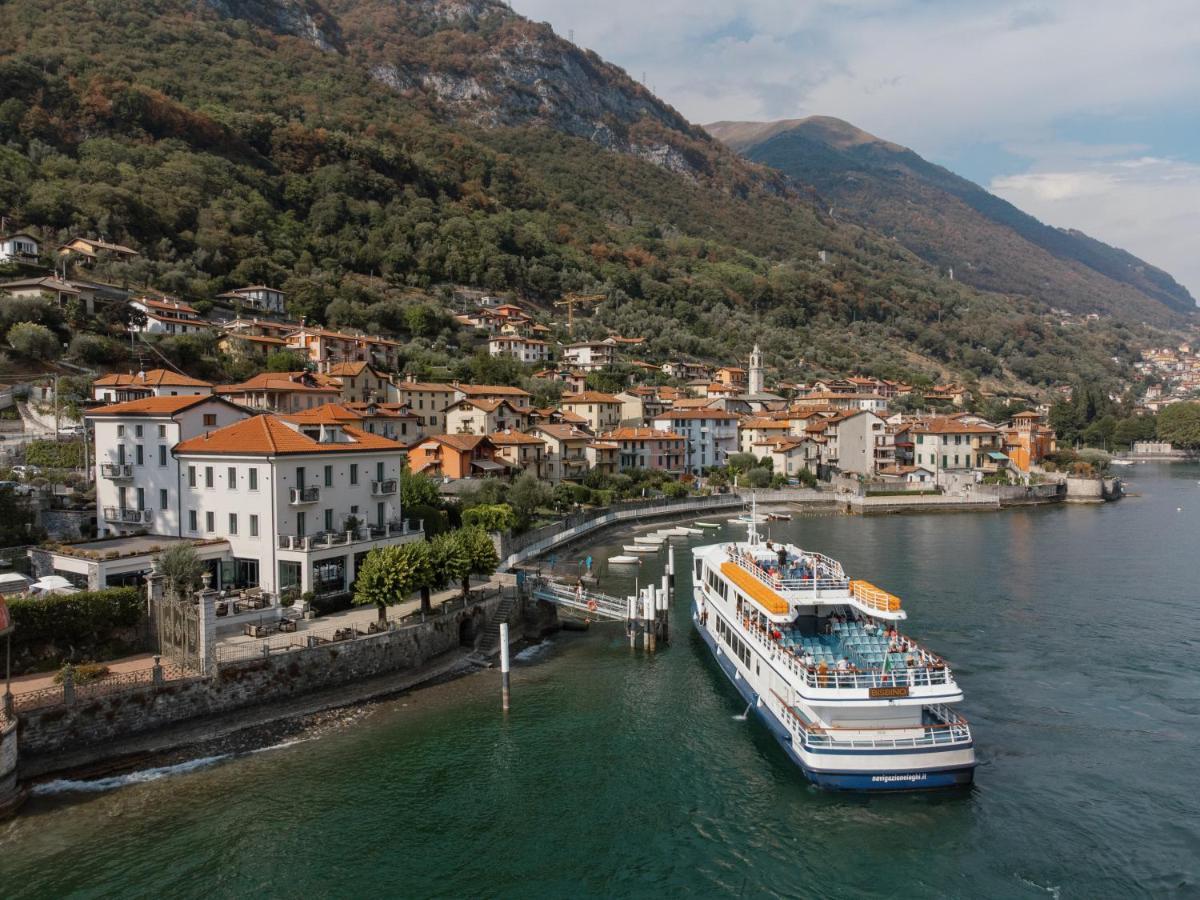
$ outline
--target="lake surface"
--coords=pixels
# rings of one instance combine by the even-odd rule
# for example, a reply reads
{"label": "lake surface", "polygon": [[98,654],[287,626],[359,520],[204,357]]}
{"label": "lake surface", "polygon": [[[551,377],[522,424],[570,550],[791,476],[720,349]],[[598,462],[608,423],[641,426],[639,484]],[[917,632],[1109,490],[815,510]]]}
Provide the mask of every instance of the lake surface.
{"label": "lake surface", "polygon": [[[409,897],[751,896],[818,897],[1074,897],[1195,896],[1200,890],[1200,466],[1143,465],[1123,470],[1139,495],[1111,505],[917,516],[808,518],[771,526],[773,535],[833,555],[851,572],[902,596],[910,617],[905,629],[948,658],[967,697],[960,709],[973,724],[980,762],[975,787],[966,793],[863,796],[829,794],[811,787],[755,719],[739,720],[744,706],[689,627],[689,579],[681,577],[671,646],[652,657],[631,650],[618,624],[560,636],[521,657],[514,672],[512,713],[500,714],[498,673],[485,672],[372,708],[354,723],[291,746],[210,762],[187,772],[106,790],[36,796],[18,821],[0,827],[0,897],[218,896]],[[590,550],[598,561],[618,551],[619,534]],[[605,590],[626,594],[633,582],[604,576]],[[643,564],[643,580],[661,575],[661,559]]]}

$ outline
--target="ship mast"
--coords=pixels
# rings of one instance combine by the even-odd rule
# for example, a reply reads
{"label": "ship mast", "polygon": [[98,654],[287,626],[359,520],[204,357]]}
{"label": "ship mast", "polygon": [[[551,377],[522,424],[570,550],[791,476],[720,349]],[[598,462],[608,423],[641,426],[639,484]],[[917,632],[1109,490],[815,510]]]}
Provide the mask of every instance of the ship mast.
{"label": "ship mast", "polygon": [[757,529],[756,493],[752,491],[752,503],[749,523],[748,526],[748,543],[752,546],[756,546],[759,542],[759,537]]}

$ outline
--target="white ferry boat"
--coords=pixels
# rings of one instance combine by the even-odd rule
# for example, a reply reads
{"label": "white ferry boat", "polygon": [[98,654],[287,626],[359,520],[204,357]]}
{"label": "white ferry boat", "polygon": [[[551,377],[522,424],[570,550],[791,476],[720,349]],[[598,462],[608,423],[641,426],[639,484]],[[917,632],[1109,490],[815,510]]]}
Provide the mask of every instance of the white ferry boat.
{"label": "white ferry boat", "polygon": [[747,541],[704,546],[693,549],[693,622],[724,672],[809,780],[825,788],[851,790],[908,790],[970,785],[976,760],[970,727],[952,708],[963,696],[946,662],[896,630],[896,623],[906,618],[899,599],[863,581],[849,579],[838,561],[792,545],[762,541],[751,523]]}

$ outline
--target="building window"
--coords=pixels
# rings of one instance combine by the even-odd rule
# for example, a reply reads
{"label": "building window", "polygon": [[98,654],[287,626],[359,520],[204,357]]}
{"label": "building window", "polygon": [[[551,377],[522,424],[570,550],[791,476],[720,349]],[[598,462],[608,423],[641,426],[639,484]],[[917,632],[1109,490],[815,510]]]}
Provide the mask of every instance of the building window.
{"label": "building window", "polygon": [[164,439],[166,436],[166,424],[159,424],[157,427],[157,434],[160,439]]}
{"label": "building window", "polygon": [[125,433],[125,426],[122,424],[117,424],[117,437],[123,437]]}
{"label": "building window", "polygon": [[169,505],[168,493],[167,489],[160,489],[159,493],[160,501],[160,509],[165,511]]}
{"label": "building window", "polygon": [[158,462],[159,466],[167,466],[167,449],[166,445],[160,444],[158,447]]}
{"label": "building window", "polygon": [[251,514],[249,518],[249,532],[251,537],[259,537],[259,519],[258,515]]}
{"label": "building window", "polygon": [[215,427],[217,424],[217,418],[216,414],[203,414],[203,425],[206,427]]}
{"label": "building window", "polygon": [[256,467],[252,467],[248,470],[249,480],[249,490],[254,491],[258,489],[258,471]]}
{"label": "building window", "polygon": [[139,424],[135,426],[135,437],[139,438],[143,437],[143,426]]}
{"label": "building window", "polygon": [[324,509],[324,530],[327,532],[333,532],[334,517],[334,513],[333,509]]}
{"label": "building window", "polygon": [[215,513],[211,511],[205,512],[206,531],[210,533],[215,532]]}
{"label": "building window", "polygon": [[228,529],[228,533],[235,536],[238,532],[238,518],[236,513],[230,513],[228,517],[229,528]]}
{"label": "building window", "polygon": [[135,447],[135,463],[140,466],[144,464],[144,450],[143,445],[137,444]]}
{"label": "building window", "polygon": [[196,473],[196,469],[194,465],[188,465],[188,483],[190,488],[195,488],[197,484]]}
{"label": "building window", "polygon": [[237,490],[237,472],[236,467],[227,467],[227,485],[229,490]]}
{"label": "building window", "polygon": [[191,508],[188,513],[189,530],[193,532],[198,531],[198,526],[197,511]]}
{"label": "building window", "polygon": [[353,462],[350,466],[350,485],[358,485],[358,464]]}
{"label": "building window", "polygon": [[214,487],[214,470],[212,466],[205,466],[205,487],[210,489]]}
{"label": "building window", "polygon": [[333,470],[331,465],[324,465],[324,486],[328,487],[332,487],[333,483]]}

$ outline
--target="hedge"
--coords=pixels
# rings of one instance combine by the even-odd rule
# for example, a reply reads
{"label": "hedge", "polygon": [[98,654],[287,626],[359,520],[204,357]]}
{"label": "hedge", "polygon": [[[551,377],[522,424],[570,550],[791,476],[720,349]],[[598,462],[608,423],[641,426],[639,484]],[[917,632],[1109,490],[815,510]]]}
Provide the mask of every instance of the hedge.
{"label": "hedge", "polygon": [[63,441],[42,440],[32,441],[27,445],[25,452],[26,464],[46,468],[60,468],[64,469],[79,468],[84,465],[84,445],[82,441]]}
{"label": "hedge", "polygon": [[103,659],[144,650],[141,638],[145,616],[145,600],[141,592],[132,586],[90,592],[34,598],[11,598],[7,602],[15,628],[12,634],[14,670],[43,670],[56,667],[64,662],[85,659]]}

